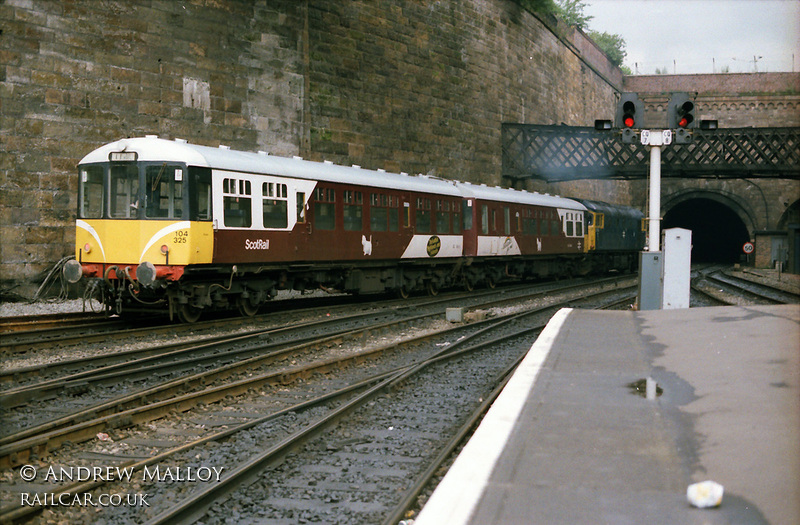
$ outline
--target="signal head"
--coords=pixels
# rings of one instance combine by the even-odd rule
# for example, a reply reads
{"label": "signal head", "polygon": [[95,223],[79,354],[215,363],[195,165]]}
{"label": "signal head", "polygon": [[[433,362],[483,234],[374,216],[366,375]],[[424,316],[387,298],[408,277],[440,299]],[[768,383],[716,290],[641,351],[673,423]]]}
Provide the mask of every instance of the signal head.
{"label": "signal head", "polygon": [[616,118],[616,126],[624,130],[638,128],[642,126],[644,117],[643,112],[643,106],[636,93],[622,93],[617,107]]}
{"label": "signal head", "polygon": [[671,97],[667,109],[667,127],[670,129],[691,129],[696,127],[695,116],[695,104],[691,99],[689,93],[683,92],[674,92]]}

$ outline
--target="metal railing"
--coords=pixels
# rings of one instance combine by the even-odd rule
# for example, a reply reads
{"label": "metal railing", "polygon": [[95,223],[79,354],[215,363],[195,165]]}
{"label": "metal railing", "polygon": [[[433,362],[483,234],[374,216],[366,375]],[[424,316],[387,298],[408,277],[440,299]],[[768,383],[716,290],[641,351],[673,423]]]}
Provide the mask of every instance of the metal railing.
{"label": "metal railing", "polygon": [[[552,182],[582,179],[638,179],[647,177],[649,156],[647,147],[637,141],[633,144],[623,144],[619,130],[601,131],[586,127],[502,124],[502,175],[505,182],[510,184],[521,179],[534,178]],[[693,129],[692,143],[664,146],[662,156],[662,177],[709,178],[769,178],[800,179],[800,128],[731,128],[711,130]]]}

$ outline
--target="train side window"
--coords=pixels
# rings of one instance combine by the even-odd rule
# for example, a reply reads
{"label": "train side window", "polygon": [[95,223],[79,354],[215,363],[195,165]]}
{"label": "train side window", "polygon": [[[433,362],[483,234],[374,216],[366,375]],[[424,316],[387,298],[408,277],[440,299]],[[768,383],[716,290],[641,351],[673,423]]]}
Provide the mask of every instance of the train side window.
{"label": "train side window", "polygon": [[431,209],[430,199],[418,198],[415,217],[415,221],[416,231],[419,233],[431,233],[431,214],[430,207]]}
{"label": "train side window", "polygon": [[473,225],[473,216],[472,214],[473,204],[472,200],[462,200],[463,226],[463,230],[468,231],[472,229]]}
{"label": "train side window", "polygon": [[137,164],[131,163],[123,164],[112,164],[110,174],[110,215],[114,218],[134,218],[138,217],[139,202],[139,176]]}
{"label": "train side window", "polygon": [[561,232],[561,224],[559,220],[555,219],[556,220],[550,220],[550,235],[553,236],[559,236]]}
{"label": "train side window", "polygon": [[189,190],[190,220],[199,221],[209,221],[212,219],[211,206],[212,201],[211,170],[206,168],[199,168],[189,167],[189,175],[190,185]]}
{"label": "train side window", "polygon": [[583,235],[583,214],[581,213],[577,213],[576,216],[575,229],[575,233],[576,237],[582,237]]}
{"label": "train side window", "polygon": [[504,214],[504,234],[508,237],[511,233],[511,229],[510,208],[505,206],[503,210]]}
{"label": "train side window", "polygon": [[449,201],[436,200],[436,207],[435,217],[436,227],[436,232],[439,233],[446,234],[450,233],[450,224]]}
{"label": "train side window", "polygon": [[348,191],[343,192],[344,200],[344,227],[345,231],[361,231],[363,228],[363,201],[362,192],[358,191]]}
{"label": "train side window", "polygon": [[301,223],[306,223],[305,202],[305,192],[296,192],[296,200],[297,222],[303,224]]}
{"label": "train side window", "polygon": [[462,220],[461,214],[459,208],[459,204],[457,201],[452,203],[452,209],[453,213],[452,222],[452,234],[461,234]]}
{"label": "train side window", "polygon": [[390,195],[388,197],[388,219],[389,223],[388,227],[390,232],[399,232],[399,219],[400,215],[399,206],[399,197]]}
{"label": "train side window", "polygon": [[323,188],[317,187],[315,191],[314,216],[313,217],[315,230],[324,230],[328,231],[335,230],[335,193],[333,189]]}
{"label": "train side window", "polygon": [[370,196],[370,231],[379,232],[387,231],[388,227],[388,219],[387,196],[382,194],[372,193]]}
{"label": "train side window", "polygon": [[249,228],[252,224],[251,182],[247,180],[227,178],[223,180],[223,218],[225,227],[240,227]]}
{"label": "train side window", "polygon": [[483,235],[488,235],[489,231],[489,214],[488,205],[481,205],[481,231]]}
{"label": "train side window", "polygon": [[80,218],[103,218],[104,190],[104,171],[102,167],[98,166],[88,166],[80,168],[79,199],[79,212],[78,214]]}
{"label": "train side window", "polygon": [[566,213],[564,221],[564,230],[567,237],[572,237],[574,233],[574,221],[572,213]]}
{"label": "train side window", "polygon": [[183,207],[183,171],[181,167],[164,164],[145,167],[145,214],[147,218],[181,218]]}
{"label": "train side window", "polygon": [[265,182],[262,185],[263,206],[262,213],[263,224],[264,228],[286,228],[288,225],[288,210],[287,185],[279,183]]}
{"label": "train side window", "polygon": [[599,229],[603,229],[604,227],[604,214],[602,213],[597,213],[596,216],[596,228]]}

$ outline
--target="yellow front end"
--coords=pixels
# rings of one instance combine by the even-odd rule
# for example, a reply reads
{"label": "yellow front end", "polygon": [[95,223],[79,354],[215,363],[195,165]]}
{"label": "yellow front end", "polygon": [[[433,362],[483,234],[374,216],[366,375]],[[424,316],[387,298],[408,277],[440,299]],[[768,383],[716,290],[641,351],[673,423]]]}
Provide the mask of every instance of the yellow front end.
{"label": "yellow front end", "polygon": [[586,235],[586,239],[584,247],[584,251],[587,253],[596,249],[596,235],[598,224],[598,216],[603,214],[597,214],[593,212],[586,212],[591,215],[591,219],[592,219],[587,227]]}
{"label": "yellow front end", "polygon": [[100,264],[129,265],[134,267],[143,262],[149,262],[157,266],[180,266],[210,263],[213,255],[213,228],[211,222],[172,221],[150,220],[78,219],[76,225],[76,259],[84,264]]}

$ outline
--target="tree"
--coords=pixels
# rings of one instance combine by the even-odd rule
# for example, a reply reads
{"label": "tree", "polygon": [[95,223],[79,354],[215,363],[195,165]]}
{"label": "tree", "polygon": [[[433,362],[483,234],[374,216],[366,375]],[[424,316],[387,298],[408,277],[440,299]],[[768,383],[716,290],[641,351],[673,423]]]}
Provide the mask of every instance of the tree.
{"label": "tree", "polygon": [[626,45],[625,41],[619,34],[610,34],[606,32],[599,33],[595,31],[591,31],[587,34],[609,58],[612,63],[617,66],[622,66],[624,59],[627,54],[625,49]]}
{"label": "tree", "polygon": [[585,15],[584,12],[586,5],[583,0],[557,0],[557,4],[558,16],[566,23],[571,26],[574,26],[580,29],[584,29],[588,27],[588,23],[595,17]]}
{"label": "tree", "polygon": [[531,12],[543,14],[558,14],[559,12],[558,6],[555,2],[555,0],[516,0],[519,5]]}

